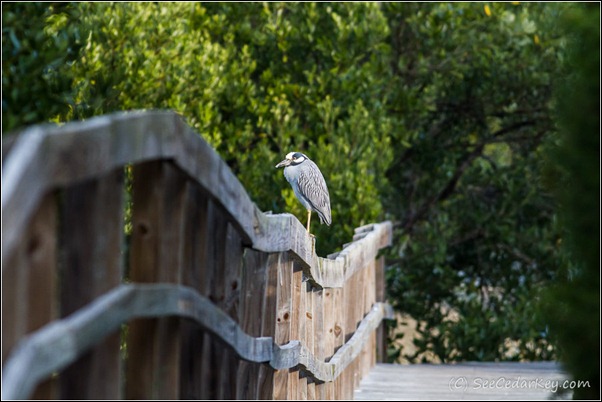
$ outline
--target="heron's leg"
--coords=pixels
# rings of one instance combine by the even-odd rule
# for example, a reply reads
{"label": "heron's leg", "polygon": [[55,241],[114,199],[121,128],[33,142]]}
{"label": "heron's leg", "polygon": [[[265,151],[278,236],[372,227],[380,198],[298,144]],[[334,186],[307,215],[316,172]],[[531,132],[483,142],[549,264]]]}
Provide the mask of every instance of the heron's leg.
{"label": "heron's leg", "polygon": [[306,228],[308,233],[310,233],[310,228],[311,214],[311,210],[308,209],[307,212],[308,212],[307,219],[307,226]]}

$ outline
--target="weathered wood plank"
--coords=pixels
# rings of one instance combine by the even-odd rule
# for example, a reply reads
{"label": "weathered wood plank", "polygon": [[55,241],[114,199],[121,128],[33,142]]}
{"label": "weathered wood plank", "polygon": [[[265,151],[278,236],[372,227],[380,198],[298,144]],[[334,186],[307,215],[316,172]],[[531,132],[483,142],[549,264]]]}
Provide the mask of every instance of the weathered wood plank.
{"label": "weathered wood plank", "polygon": [[[332,289],[333,295],[333,309],[334,331],[334,352],[336,353],[345,342],[344,321],[344,304],[343,289]],[[344,397],[342,372],[341,375],[335,379],[335,390],[334,399],[343,399]]]}
{"label": "weathered wood plank", "polygon": [[[206,213],[208,201],[208,195],[204,193],[201,186],[197,183],[188,180],[187,184],[185,206],[186,210],[185,214],[186,218],[184,225],[182,267],[182,284],[190,287],[203,295],[202,278],[206,269],[205,258],[205,240],[208,236],[206,228],[207,224],[207,218]],[[205,334],[204,328],[191,321],[183,320],[180,324],[181,348],[180,357],[180,398],[185,399],[201,399],[201,395],[206,385],[202,384],[201,377],[201,369],[203,362],[203,341]]]}
{"label": "weathered wood plank", "polygon": [[[178,115],[172,112],[147,112],[121,113],[93,118],[83,122],[68,123],[60,127],[36,126],[23,132],[16,141],[4,165],[2,175],[3,188],[2,199],[2,213],[4,217],[8,211],[14,212],[3,223],[3,250],[11,250],[27,218],[39,203],[41,195],[49,189],[100,176],[116,168],[155,159],[171,159],[206,188],[217,198],[236,195],[235,199],[224,199],[222,203],[248,237],[252,234],[254,207],[241,185],[217,154],[188,127]],[[195,152],[191,158],[189,152]],[[19,184],[28,183],[28,187]]]}
{"label": "weathered wood plank", "polygon": [[[370,275],[373,263],[371,262],[359,273],[362,278],[362,283],[366,285],[362,287],[362,303],[358,304],[361,310],[360,320],[364,316],[364,312],[368,311],[371,306],[370,301],[370,296],[371,290],[367,288],[370,286]],[[368,348],[368,344],[370,340],[368,336],[364,341],[358,360],[360,365],[358,371],[356,371],[356,380],[354,388],[358,387],[361,380],[369,365],[370,357],[370,352]]]}
{"label": "weathered wood plank", "polygon": [[191,289],[183,286],[164,284],[134,284],[121,285],[68,317],[50,323],[34,333],[22,339],[7,360],[2,373],[2,396],[6,399],[25,399],[40,380],[65,367],[107,336],[118,330],[123,323],[133,318],[179,316],[192,319],[209,331],[219,336],[243,358],[254,362],[269,362],[273,355],[271,337],[256,338],[246,335],[231,318],[209,300]]}
{"label": "weathered wood plank", "polygon": [[[58,307],[57,286],[58,276],[56,272],[57,262],[57,212],[56,193],[51,193],[44,197],[38,209],[31,219],[18,247],[8,259],[8,265],[2,269],[2,315],[3,319],[2,332],[2,359],[4,363],[10,351],[18,342],[21,337],[38,329],[49,322],[58,317]],[[49,380],[39,386],[36,392],[32,395],[32,399],[54,399],[58,397],[56,382]]]}
{"label": "weathered wood plank", "polygon": [[[84,182],[66,189],[63,194],[61,209],[62,223],[61,227],[62,253],[61,315],[66,317],[119,284],[122,278],[122,265],[120,249],[123,237],[123,215],[124,175],[122,170],[117,170],[98,180]],[[105,339],[63,372],[60,379],[62,399],[120,399],[120,377],[121,369],[120,346],[120,334],[116,333]]]}
{"label": "weathered wood plank", "polygon": [[300,373],[298,385],[298,390],[297,395],[295,399],[298,400],[307,400],[308,398],[308,378],[303,374],[305,373]]}
{"label": "weathered wood plank", "polygon": [[[347,331],[346,336],[346,342],[349,342],[354,334],[359,324],[363,311],[362,301],[363,289],[363,284],[361,275],[362,271],[357,271],[349,277],[347,281],[350,290],[350,294],[352,302],[349,302],[346,314],[346,327]],[[354,359],[350,364],[348,368],[348,374],[347,389],[354,389],[358,370],[360,363],[359,359]]]}
{"label": "weathered wood plank", "polygon": [[316,382],[308,378],[307,391],[307,400],[316,400]]}
{"label": "weathered wood plank", "polygon": [[3,136],[1,142],[1,150],[2,162],[4,163],[8,155],[12,149],[19,135],[18,133],[14,133],[10,135]]}
{"label": "weathered wood plank", "polygon": [[[376,363],[387,363],[387,347],[388,343],[387,338],[387,324],[383,321],[377,329],[376,334]],[[375,271],[376,295],[376,302],[385,302],[386,297],[385,292],[385,263],[384,256],[376,260]]]}
{"label": "weathered wood plank", "polygon": [[[211,200],[210,205],[211,209],[209,215],[213,219],[209,219],[208,232],[208,262],[205,272],[205,294],[215,305],[224,311],[225,291],[224,283],[226,252],[225,245],[227,241],[227,220],[217,204]],[[204,386],[203,399],[221,399],[224,383],[224,378],[227,374],[224,358],[225,351],[221,350],[219,342],[212,334],[206,333],[204,345],[206,348],[204,352],[205,359],[203,367],[202,378]]]}
{"label": "weathered wood plank", "polygon": [[[306,293],[305,298],[306,302],[305,321],[305,339],[307,350],[316,356],[316,349],[314,335],[315,330],[314,325],[314,309],[313,305],[314,301],[312,286],[310,282],[306,280],[304,292]],[[307,378],[307,400],[316,400],[316,385],[313,378]]]}
{"label": "weathered wood plank", "polygon": [[[224,241],[225,229],[222,224],[221,217],[213,199],[208,199],[204,213],[205,218],[203,228],[203,241],[198,245],[202,250],[202,254],[203,268],[200,277],[200,290],[202,295],[206,297],[214,303],[218,301],[220,293],[223,289],[215,289],[221,255],[219,253],[218,245]],[[216,363],[219,356],[215,349],[217,340],[213,338],[212,334],[205,331],[202,335],[201,364],[199,370],[198,386],[200,393],[197,398],[202,399],[216,399],[216,386],[218,378],[215,368]]]}
{"label": "weathered wood plank", "polygon": [[[332,382],[340,375],[351,362],[353,362],[362,351],[371,334],[383,318],[388,317],[392,314],[389,306],[382,304],[375,304],[371,310],[361,322],[353,335],[346,344],[341,347],[328,362],[322,360],[317,356],[309,351],[306,346],[295,340],[288,343],[282,346],[275,345],[274,354],[270,363],[276,370],[282,370],[283,368],[301,366],[317,380],[327,382]],[[321,336],[326,336],[323,331]],[[325,318],[321,320],[325,323]]]}
{"label": "weathered wood plank", "polygon": [[[298,264],[293,264],[291,287],[291,301],[290,328],[289,339],[302,340],[305,335],[304,330],[303,331],[303,337],[301,335],[301,310],[305,308],[301,301],[303,278],[303,273]],[[300,373],[298,369],[290,369],[288,375],[288,391],[287,400],[295,400],[299,398]]]}
{"label": "weathered wood plank", "polygon": [[[246,243],[261,251],[272,252],[290,251],[302,261],[316,283],[323,287],[340,287],[348,276],[362,267],[364,262],[375,257],[372,253],[362,253],[360,244],[369,238],[384,248],[391,240],[391,225],[373,226],[373,230],[360,240],[352,243],[334,260],[320,259],[315,255],[312,241],[299,221],[291,215],[265,215],[257,209],[236,177],[210,146],[197,135],[173,112],[148,112],[122,113],[94,118],[84,122],[70,123],[60,127],[36,127],[26,130],[16,141],[6,161],[2,174],[3,189],[2,196],[2,228],[3,268],[5,254],[10,254],[28,217],[37,206],[42,195],[48,189],[100,176],[118,168],[154,159],[169,159],[203,187],[224,208]],[[28,187],[19,185],[28,182]]]}
{"label": "weathered wood plank", "polygon": [[[313,355],[316,361],[324,361],[326,356],[323,340],[325,328],[324,316],[323,289],[315,289],[312,293],[313,300],[312,305],[313,303],[314,347]],[[315,399],[325,400],[326,396],[325,383],[322,381],[317,381],[315,387]],[[317,367],[310,364],[313,362],[308,362],[306,367],[313,372],[317,371]]]}
{"label": "weathered wood plank", "polygon": [[[179,116],[169,112],[151,112],[108,116],[58,128],[31,129],[26,140],[17,140],[3,168],[3,185],[2,212],[11,216],[3,225],[3,276],[7,254],[16,249],[25,224],[37,207],[45,190],[102,176],[129,163],[147,162],[134,168],[134,233],[132,239],[131,278],[140,282],[184,282],[193,286],[236,321],[239,317],[241,253],[243,244],[273,254],[291,266],[295,260],[294,286],[301,282],[296,278],[305,276],[310,283],[326,292],[356,281],[356,293],[352,303],[352,318],[345,318],[345,327],[354,328],[377,299],[374,290],[363,290],[356,274],[362,272],[363,285],[375,286],[369,270],[380,248],[387,246],[391,240],[391,223],[375,224],[357,229],[353,241],[332,258],[324,259],[316,256],[314,242],[297,219],[290,214],[276,215],[264,214],[253,204],[240,183],[217,154],[188,127]],[[128,349],[131,362],[147,366],[146,371],[137,371],[127,364],[128,373],[138,375],[143,382],[130,377],[128,384],[137,384],[153,397],[170,397],[233,398],[242,390],[231,379],[241,367],[232,351],[221,352],[223,344],[212,335],[175,319],[137,321],[130,326],[130,340],[137,339],[136,346]],[[304,298],[301,286],[290,289],[289,326],[265,318],[261,333],[270,333],[278,345],[298,338],[302,343],[287,349],[289,363],[296,361],[287,372],[285,383],[273,379],[281,374],[265,365],[260,367],[255,396],[272,398],[285,392],[290,397],[335,397],[338,393],[331,384],[314,384],[337,378],[337,366],[324,361],[341,342],[336,340],[336,311],[326,297],[326,307],[311,298],[324,299],[324,293],[312,292],[313,296]],[[283,277],[275,273],[276,284],[267,286],[262,305],[265,311],[274,311],[273,320],[283,319]],[[365,371],[373,362],[373,336],[363,340],[365,353],[359,368]],[[206,200],[205,208],[195,209],[190,206],[192,181],[197,195],[191,198]],[[180,361],[180,353],[197,349],[197,360]],[[197,214],[200,229],[185,226],[190,213]],[[24,192],[19,183],[34,183],[35,190]],[[177,378],[184,367],[191,370],[186,380]],[[304,318],[305,304],[311,304],[311,319]],[[320,316],[321,328],[316,327],[313,315]],[[142,355],[142,350],[151,350],[147,357]],[[310,336],[307,330],[308,324],[314,330]],[[129,387],[125,395],[134,395]],[[342,387],[343,379],[335,385]],[[158,160],[172,160],[172,164]]]}
{"label": "weathered wood plank", "polygon": [[354,396],[356,400],[462,400],[534,400],[571,399],[571,392],[561,393],[559,388],[568,377],[557,362],[471,362],[467,363],[443,364],[416,364],[410,365],[378,364],[361,383]]}
{"label": "weathered wood plank", "polygon": [[[268,254],[266,261],[266,266],[265,275],[263,279],[266,284],[266,289],[262,303],[261,310],[261,333],[263,337],[271,337],[273,340],[275,336],[278,307],[277,303],[278,273],[280,265],[280,254]],[[270,400],[274,399],[274,383],[276,371],[268,364],[260,365],[258,376],[258,387],[257,391],[258,399],[266,400]]]}
{"label": "weathered wood plank", "polygon": [[[365,267],[362,273],[364,277],[364,312],[368,312],[370,308],[374,305],[376,299],[375,294],[375,260],[373,260]],[[375,343],[375,338],[373,337],[374,331],[372,331],[363,348],[362,357],[362,368],[360,371],[360,379],[367,375],[374,363]]]}
{"label": "weathered wood plank", "polygon": [[[308,320],[306,315],[307,309],[307,285],[308,283],[305,279],[302,271],[299,268],[294,274],[300,276],[299,299],[299,303],[295,309],[296,321],[298,322],[298,326],[296,338],[307,344],[306,331],[306,323]],[[298,381],[298,390],[295,399],[302,400],[307,400],[307,386],[308,382],[307,375],[304,371],[300,371]]]}
{"label": "weathered wood plank", "polygon": [[[223,300],[218,305],[234,320],[238,322],[238,311],[240,304],[240,294],[239,283],[242,272],[243,255],[242,257],[243,247],[242,240],[234,226],[228,222],[223,222],[226,228],[225,241],[221,244],[223,256],[223,266],[219,268],[221,275],[220,287],[223,289]],[[236,376],[239,362],[235,352],[228,348],[222,351],[222,357],[220,363],[216,368],[220,374],[217,398],[221,400],[230,400],[236,398],[236,384],[238,380]]]}
{"label": "weathered wood plank", "polygon": [[119,329],[121,324],[134,317],[154,317],[177,315],[194,319],[213,333],[217,334],[243,358],[256,362],[269,361],[272,366],[284,373],[283,379],[288,379],[285,367],[302,367],[320,381],[333,381],[361,351],[364,340],[378,324],[380,318],[392,313],[383,305],[376,305],[360,325],[353,336],[333,357],[329,363],[322,362],[296,340],[272,351],[272,337],[253,338],[244,333],[232,319],[208,300],[189,288],[175,285],[122,285],[69,317],[52,323],[22,341],[4,367],[2,381],[4,397],[10,399],[24,399],[38,382],[55,371],[65,367],[107,335]]}
{"label": "weathered wood plank", "polygon": [[[186,177],[168,162],[148,162],[133,167],[133,182],[132,233],[130,260],[130,279],[135,282],[149,283],[154,282],[181,283],[182,238],[185,216]],[[155,320],[138,320],[130,324],[128,335],[128,360],[126,366],[127,378],[125,396],[130,399],[179,399],[179,359],[180,355],[179,320],[175,318],[162,318]]]}
{"label": "weathered wood plank", "polygon": [[[335,337],[334,330],[335,325],[334,312],[334,289],[326,288],[323,292],[323,308],[324,330],[322,340],[324,348],[324,361],[329,362],[334,354]],[[324,384],[325,390],[325,399],[329,400],[333,400],[335,396],[334,393],[334,384],[332,381],[333,379]]]}
{"label": "weathered wood plank", "polygon": [[[262,328],[261,323],[261,318],[263,315],[261,310],[267,287],[267,254],[255,251],[247,248],[244,253],[242,274],[240,280],[240,286],[241,296],[238,321],[242,330],[251,336],[256,337],[260,337]],[[259,399],[259,370],[261,370],[258,364],[244,361],[240,361],[236,377],[236,399]]]}
{"label": "weathered wood plank", "polygon": [[[379,249],[386,247],[390,244],[392,237],[392,225],[388,222],[373,224],[364,229],[362,238],[349,244],[332,259],[318,257],[313,250],[312,239],[308,236],[304,227],[294,216],[289,214],[269,215],[258,213],[257,217],[257,235],[253,247],[260,250],[269,251],[290,251],[303,264],[306,274],[312,282],[322,287],[342,287],[346,280],[368,263],[376,258]],[[286,237],[278,234],[279,233],[287,233]]]}
{"label": "weathered wood plank", "polygon": [[[290,341],[293,304],[292,296],[293,276],[293,262],[286,253],[279,253],[279,259],[277,288],[276,299],[277,297],[276,327],[274,338],[275,345],[284,345]],[[288,368],[295,366],[291,365],[284,369],[272,366],[278,370],[274,374],[274,399],[279,400],[287,399],[289,386],[288,388],[289,381]]]}
{"label": "weathered wood plank", "polygon": [[[3,160],[2,173],[2,190],[1,194],[2,218],[2,272],[10,265],[9,260],[16,252],[13,248],[17,248],[30,220],[41,202],[41,198],[47,193],[48,189],[45,184],[47,180],[47,173],[45,166],[47,161],[42,149],[45,134],[42,127],[36,126],[29,130],[26,135],[22,135],[18,137],[8,157]],[[24,186],[23,183],[28,183],[32,186]]]}

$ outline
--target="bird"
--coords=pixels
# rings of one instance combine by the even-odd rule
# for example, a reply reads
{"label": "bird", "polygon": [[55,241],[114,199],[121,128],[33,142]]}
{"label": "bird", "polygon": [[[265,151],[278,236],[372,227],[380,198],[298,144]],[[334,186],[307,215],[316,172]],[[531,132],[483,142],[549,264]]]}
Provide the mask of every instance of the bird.
{"label": "bird", "polygon": [[279,168],[284,167],[284,176],[290,184],[297,198],[306,209],[308,213],[307,220],[307,232],[311,235],[310,230],[311,214],[314,210],[318,215],[322,224],[325,223],[328,225],[332,224],[329,192],[324,178],[318,166],[306,155],[300,152],[289,152],[284,159],[274,167]]}

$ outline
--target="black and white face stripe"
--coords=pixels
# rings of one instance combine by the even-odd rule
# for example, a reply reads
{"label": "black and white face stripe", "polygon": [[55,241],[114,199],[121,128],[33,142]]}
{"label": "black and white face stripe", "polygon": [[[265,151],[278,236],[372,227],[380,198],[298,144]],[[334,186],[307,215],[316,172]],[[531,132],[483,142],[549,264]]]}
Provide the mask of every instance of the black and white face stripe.
{"label": "black and white face stripe", "polygon": [[307,156],[302,153],[298,152],[290,152],[290,153],[286,155],[286,160],[287,159],[291,161],[291,165],[296,165],[300,164],[306,160],[307,158],[308,160]]}
{"label": "black and white face stripe", "polygon": [[286,167],[291,166],[295,166],[299,165],[305,161],[310,159],[307,156],[302,153],[298,152],[291,152],[287,154],[285,159],[276,165],[276,168]]}

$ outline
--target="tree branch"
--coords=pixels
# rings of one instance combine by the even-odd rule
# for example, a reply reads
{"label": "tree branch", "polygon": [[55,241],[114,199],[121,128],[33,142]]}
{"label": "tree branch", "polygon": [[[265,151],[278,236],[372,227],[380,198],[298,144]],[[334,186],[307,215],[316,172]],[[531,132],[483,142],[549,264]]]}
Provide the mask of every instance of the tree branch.
{"label": "tree branch", "polygon": [[456,169],[451,178],[442,190],[437,193],[421,206],[419,210],[405,221],[402,228],[407,231],[411,231],[412,227],[420,220],[424,218],[429,210],[438,202],[442,201],[448,198],[454,191],[460,178],[475,159],[481,155],[485,144],[484,143],[478,145],[475,149],[466,156],[461,164]]}
{"label": "tree branch", "polygon": [[[509,125],[491,134],[491,136],[483,142],[476,145],[473,151],[467,154],[445,186],[436,194],[429,199],[420,206],[415,213],[409,212],[409,216],[403,221],[402,225],[403,231],[411,232],[414,225],[419,221],[425,218],[428,212],[435,204],[448,198],[453,194],[460,179],[465,172],[475,159],[483,156],[482,153],[486,144],[503,141],[508,142],[508,138],[500,138],[505,135],[530,126],[534,126],[539,120],[535,119],[517,122]],[[441,121],[431,129],[431,132],[437,133],[442,127],[444,121]],[[412,147],[402,156],[402,161],[408,158],[412,155]],[[533,139],[538,140],[542,136],[538,133]]]}
{"label": "tree branch", "polygon": [[497,138],[509,133],[528,126],[533,126],[538,121],[536,120],[525,120],[527,121],[523,121],[512,124],[497,131],[492,134],[492,137]]}

